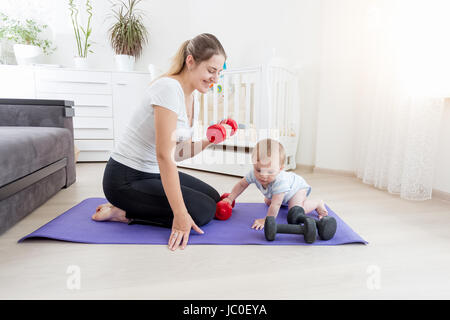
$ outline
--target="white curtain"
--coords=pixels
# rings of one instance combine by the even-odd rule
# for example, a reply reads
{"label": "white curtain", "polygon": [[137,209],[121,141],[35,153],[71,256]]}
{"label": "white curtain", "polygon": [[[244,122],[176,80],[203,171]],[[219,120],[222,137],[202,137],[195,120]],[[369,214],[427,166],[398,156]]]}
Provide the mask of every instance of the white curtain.
{"label": "white curtain", "polygon": [[357,44],[353,49],[358,50],[360,67],[354,70],[357,81],[355,87],[356,133],[356,174],[363,182],[410,200],[425,200],[431,198],[433,181],[433,177],[440,122],[443,112],[445,97],[450,95],[450,49],[450,24],[447,16],[450,11],[450,2],[445,0],[378,0],[365,2],[361,7]]}

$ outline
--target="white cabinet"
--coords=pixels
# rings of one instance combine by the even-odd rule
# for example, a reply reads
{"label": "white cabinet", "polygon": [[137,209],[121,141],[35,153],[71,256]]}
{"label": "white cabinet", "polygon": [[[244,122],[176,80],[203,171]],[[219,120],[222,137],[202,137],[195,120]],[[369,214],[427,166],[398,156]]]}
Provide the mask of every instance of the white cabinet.
{"label": "white cabinet", "polygon": [[75,144],[80,151],[78,161],[107,161],[114,146],[126,127],[134,110],[142,101],[146,89],[150,83],[150,77],[149,73],[133,72],[122,72],[94,71],[60,68],[27,67],[11,66],[0,66],[0,98],[28,98],[74,100],[75,117],[73,119]]}
{"label": "white cabinet", "polygon": [[68,93],[95,94],[102,94],[109,95],[112,93],[111,82],[111,72],[73,70],[57,69],[48,70],[46,69],[39,69],[35,71],[36,83],[36,88],[37,92]]}
{"label": "white cabinet", "polygon": [[76,70],[54,69],[37,69],[35,72],[37,98],[46,99],[61,99],[74,101],[75,116],[73,120],[74,134],[75,144],[80,151],[78,161],[107,161],[112,150],[114,134],[112,107],[112,97],[111,72]]}
{"label": "white cabinet", "polygon": [[114,140],[113,122],[113,118],[103,118],[85,117],[81,117],[75,116],[73,120],[74,128],[74,139],[107,139]]}
{"label": "white cabinet", "polygon": [[118,73],[112,73],[113,97],[114,140],[116,144],[127,126],[136,108],[142,103],[145,93],[151,82],[149,74],[129,74],[116,72]]}
{"label": "white cabinet", "polygon": [[112,99],[112,95],[79,94],[65,93],[53,93],[49,94],[41,93],[40,92],[39,97],[44,98],[49,98],[51,97],[59,99],[72,100],[76,103],[74,106],[76,117],[101,117],[112,118],[113,114]]}
{"label": "white cabinet", "polygon": [[105,155],[107,155],[109,160],[109,155],[114,146],[113,145],[113,140],[97,140],[87,139],[85,140],[77,140],[77,146],[80,150],[84,150],[78,155],[78,162],[86,162],[99,161],[99,159],[105,159]]}

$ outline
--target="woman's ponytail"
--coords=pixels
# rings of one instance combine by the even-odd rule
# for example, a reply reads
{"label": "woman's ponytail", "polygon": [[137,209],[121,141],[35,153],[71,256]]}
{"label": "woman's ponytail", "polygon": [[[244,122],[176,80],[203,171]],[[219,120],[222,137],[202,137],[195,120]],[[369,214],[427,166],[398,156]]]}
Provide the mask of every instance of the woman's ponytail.
{"label": "woman's ponytail", "polygon": [[188,46],[190,42],[190,40],[186,40],[186,41],[182,43],[172,60],[172,63],[168,71],[165,75],[166,76],[171,76],[179,74],[183,70],[185,63],[186,57],[188,56],[187,51]]}

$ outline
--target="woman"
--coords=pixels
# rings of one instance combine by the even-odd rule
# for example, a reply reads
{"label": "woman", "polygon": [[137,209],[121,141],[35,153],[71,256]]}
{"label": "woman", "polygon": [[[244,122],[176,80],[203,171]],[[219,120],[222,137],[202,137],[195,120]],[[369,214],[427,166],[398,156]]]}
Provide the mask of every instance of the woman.
{"label": "woman", "polygon": [[216,204],[220,199],[220,195],[215,189],[198,179],[178,171],[174,160],[181,160],[194,156],[211,144],[207,139],[192,143],[193,124],[198,114],[199,106],[193,95],[194,89],[206,94],[211,84],[216,83],[226,59],[225,51],[216,37],[210,34],[201,34],[191,40],[184,42],[178,51],[169,72],[152,83],[142,104],[135,113],[130,122],[124,135],[112,154],[105,169],[103,180],[103,190],[109,203],[99,206],[92,218],[98,221],[143,222],[172,228],[168,244],[170,250],[185,249],[191,228],[200,233],[204,232],[198,227],[204,225],[214,218]]}

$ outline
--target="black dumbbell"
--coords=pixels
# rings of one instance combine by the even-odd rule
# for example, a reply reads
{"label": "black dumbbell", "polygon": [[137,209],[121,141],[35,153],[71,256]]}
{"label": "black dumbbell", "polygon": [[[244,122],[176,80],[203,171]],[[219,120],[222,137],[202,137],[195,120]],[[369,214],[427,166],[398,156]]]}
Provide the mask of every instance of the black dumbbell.
{"label": "black dumbbell", "polygon": [[315,224],[314,219],[307,217],[303,225],[285,224],[277,224],[273,216],[268,216],[265,220],[264,230],[265,236],[268,241],[273,241],[277,233],[292,234],[299,234],[304,235],[305,243],[313,243],[316,239],[316,228]]}
{"label": "black dumbbell", "polygon": [[[319,220],[313,219],[316,225],[319,235],[322,240],[329,240],[334,237],[337,227],[337,223],[335,217],[326,216]],[[287,218],[288,223],[291,224],[297,225],[301,223],[304,223],[305,219],[312,219],[306,216],[303,208],[299,206],[294,206],[289,210]]]}

